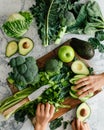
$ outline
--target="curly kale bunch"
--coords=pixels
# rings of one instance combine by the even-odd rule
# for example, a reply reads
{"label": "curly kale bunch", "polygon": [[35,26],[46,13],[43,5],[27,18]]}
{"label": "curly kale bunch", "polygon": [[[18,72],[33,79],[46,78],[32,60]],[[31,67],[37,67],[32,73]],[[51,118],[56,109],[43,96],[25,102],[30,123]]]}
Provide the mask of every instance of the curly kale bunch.
{"label": "curly kale bunch", "polygon": [[12,72],[9,73],[9,79],[12,79],[13,80],[13,84],[20,90],[24,88],[26,88],[26,86],[33,83],[35,79],[36,75],[37,77],[38,71],[38,67],[36,63],[36,60],[32,57],[23,58],[22,56],[17,56],[19,57],[13,58],[10,60],[9,65],[13,68]]}

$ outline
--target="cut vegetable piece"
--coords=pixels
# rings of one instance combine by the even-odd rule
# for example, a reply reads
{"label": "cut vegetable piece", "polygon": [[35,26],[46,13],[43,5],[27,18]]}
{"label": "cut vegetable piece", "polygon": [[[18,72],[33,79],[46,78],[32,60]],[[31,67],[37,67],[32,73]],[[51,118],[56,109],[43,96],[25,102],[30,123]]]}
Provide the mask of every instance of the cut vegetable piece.
{"label": "cut vegetable piece", "polygon": [[6,56],[9,57],[10,57],[16,53],[18,49],[18,46],[16,41],[11,41],[7,44],[6,51]]}
{"label": "cut vegetable piece", "polygon": [[33,49],[34,45],[33,41],[29,38],[25,37],[26,38],[23,38],[20,40],[18,46],[19,44],[19,53],[22,55],[26,55]]}
{"label": "cut vegetable piece", "polygon": [[71,91],[69,91],[70,96],[73,98],[78,99],[78,96],[74,93]]}
{"label": "cut vegetable piece", "polygon": [[71,86],[71,90],[74,94],[75,93],[79,91],[74,88],[76,86]]}
{"label": "cut vegetable piece", "polygon": [[86,103],[82,103],[82,105],[81,103],[77,109],[76,114],[76,115],[79,120],[80,118],[80,121],[84,121],[90,116],[91,112],[91,110],[88,104]]}
{"label": "cut vegetable piece", "polygon": [[71,83],[74,84],[77,83],[75,82],[82,78],[86,77],[86,75],[82,75],[78,74],[79,75],[76,75],[68,81]]}
{"label": "cut vegetable piece", "polygon": [[73,62],[71,66],[72,71],[77,74],[79,74],[88,75],[89,73],[89,71],[86,65],[80,60],[77,60]]}

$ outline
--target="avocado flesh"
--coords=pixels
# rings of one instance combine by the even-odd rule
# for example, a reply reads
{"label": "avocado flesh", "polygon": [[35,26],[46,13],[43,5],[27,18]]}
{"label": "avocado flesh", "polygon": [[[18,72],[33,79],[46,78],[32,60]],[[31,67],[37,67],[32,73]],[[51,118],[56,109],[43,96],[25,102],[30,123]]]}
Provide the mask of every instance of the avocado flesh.
{"label": "avocado flesh", "polygon": [[76,38],[72,38],[70,44],[72,47],[77,53],[80,57],[88,60],[92,58],[94,55],[95,54],[94,49],[90,43],[86,41],[81,40]]}
{"label": "avocado flesh", "polygon": [[34,45],[33,41],[31,39],[27,38],[23,38],[19,41],[18,45],[19,47],[19,52],[20,54],[25,56],[26,55],[33,49]]}
{"label": "avocado flesh", "polygon": [[[80,118],[80,121],[84,121],[90,116],[91,112],[91,110],[88,104],[86,103],[82,103],[82,105],[81,103],[77,109],[76,114],[76,115],[79,120]],[[86,113],[85,115],[81,115],[81,110],[84,109],[85,109]]]}
{"label": "avocado flesh", "polygon": [[71,66],[72,71],[77,74],[79,74],[88,75],[89,73],[89,71],[86,65],[80,60],[77,60],[73,62]]}
{"label": "avocado flesh", "polygon": [[8,43],[6,49],[6,56],[9,57],[10,57],[16,53],[18,49],[18,46],[16,41],[12,41]]}

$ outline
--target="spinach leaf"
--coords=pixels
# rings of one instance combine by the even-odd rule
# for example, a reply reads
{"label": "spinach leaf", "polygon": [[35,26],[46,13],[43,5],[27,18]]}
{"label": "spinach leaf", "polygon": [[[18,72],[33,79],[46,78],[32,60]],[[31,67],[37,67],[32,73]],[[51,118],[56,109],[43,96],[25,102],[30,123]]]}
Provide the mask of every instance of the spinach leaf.
{"label": "spinach leaf", "polygon": [[100,41],[96,38],[89,38],[88,40],[94,48],[94,49],[98,49],[100,51],[98,52],[104,53],[104,45],[100,43]]}
{"label": "spinach leaf", "polygon": [[95,37],[100,41],[103,41],[104,39],[104,31],[98,31],[95,33]]}
{"label": "spinach leaf", "polygon": [[[73,5],[73,9],[71,10],[73,13],[76,19],[76,23],[74,25],[70,26],[67,27],[67,32],[76,33],[80,33],[91,34],[91,35],[95,33],[97,31],[104,29],[104,19],[101,12],[100,8],[97,2],[95,1],[89,1],[84,4],[80,4],[82,5],[75,4]],[[98,13],[95,13],[96,12]]]}
{"label": "spinach leaf", "polygon": [[51,122],[49,126],[50,128],[50,130],[56,130],[56,128],[60,127],[62,125],[63,117],[59,117],[61,118],[58,118],[52,121]]}
{"label": "spinach leaf", "polygon": [[63,125],[64,130],[67,128],[68,122],[69,121],[65,121],[64,120]]}

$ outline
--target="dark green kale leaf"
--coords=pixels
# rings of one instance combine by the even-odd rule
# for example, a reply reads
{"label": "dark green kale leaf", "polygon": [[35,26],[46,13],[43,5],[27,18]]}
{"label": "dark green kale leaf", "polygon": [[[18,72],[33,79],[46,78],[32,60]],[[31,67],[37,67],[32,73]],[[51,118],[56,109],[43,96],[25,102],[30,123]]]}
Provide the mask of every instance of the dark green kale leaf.
{"label": "dark green kale leaf", "polygon": [[96,37],[99,41],[103,41],[104,39],[104,31],[97,31],[95,34],[95,39]]}
{"label": "dark green kale leaf", "polygon": [[61,118],[58,118],[52,121],[51,122],[49,126],[50,128],[50,130],[56,130],[56,128],[60,127],[62,125],[63,117],[59,117]]}
{"label": "dark green kale leaf", "polygon": [[59,39],[63,36],[66,30],[66,25],[65,21],[66,21],[65,15],[68,10],[70,3],[71,5],[70,1],[64,0],[49,0],[51,1],[45,0],[36,0],[36,5],[33,5],[30,9],[31,12],[35,18],[37,23],[38,28],[39,32],[38,30],[41,40],[42,38],[42,44],[45,46],[47,46],[52,42],[57,40],[57,44],[60,40]]}
{"label": "dark green kale leaf", "polygon": [[98,49],[100,51],[98,52],[104,53],[104,45],[100,43],[100,41],[96,38],[89,38],[89,40],[88,40],[94,48],[94,49]]}

